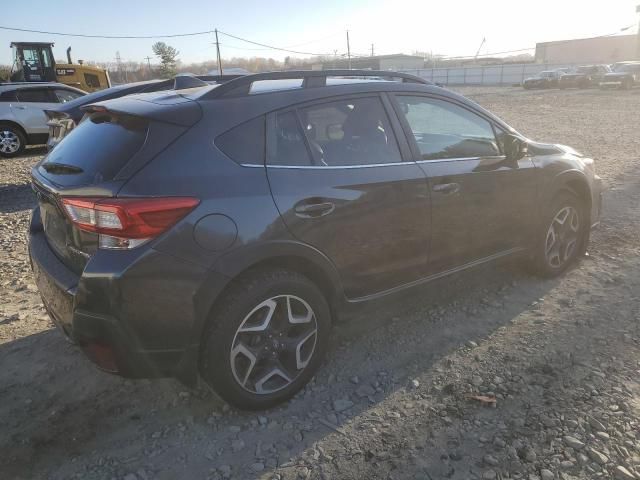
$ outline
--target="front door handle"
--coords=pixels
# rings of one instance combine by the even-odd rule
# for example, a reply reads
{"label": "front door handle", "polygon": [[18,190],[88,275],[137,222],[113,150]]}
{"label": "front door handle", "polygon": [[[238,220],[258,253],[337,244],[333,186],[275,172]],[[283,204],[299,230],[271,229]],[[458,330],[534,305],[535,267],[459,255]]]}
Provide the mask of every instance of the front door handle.
{"label": "front door handle", "polygon": [[435,192],[449,195],[457,193],[460,191],[460,185],[457,183],[443,183],[441,184],[437,184],[433,186],[432,190]]}
{"label": "front door handle", "polygon": [[16,105],[18,106],[14,106],[12,107],[20,110],[24,110],[28,107],[24,106]]}
{"label": "front door handle", "polygon": [[320,217],[332,213],[335,208],[334,204],[330,202],[320,202],[318,203],[304,203],[298,204],[295,208],[295,212],[297,216],[304,218],[311,218]]}

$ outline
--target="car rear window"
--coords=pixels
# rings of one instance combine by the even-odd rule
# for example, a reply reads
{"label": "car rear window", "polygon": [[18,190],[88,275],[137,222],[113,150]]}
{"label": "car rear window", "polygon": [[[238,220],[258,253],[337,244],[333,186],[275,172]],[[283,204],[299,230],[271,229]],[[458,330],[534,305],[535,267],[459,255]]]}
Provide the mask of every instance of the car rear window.
{"label": "car rear window", "polygon": [[113,180],[118,173],[143,146],[147,135],[148,124],[146,120],[131,116],[121,116],[105,113],[93,113],[78,125],[70,135],[66,137],[47,156],[39,167],[40,173],[58,185],[69,186],[91,185]]}

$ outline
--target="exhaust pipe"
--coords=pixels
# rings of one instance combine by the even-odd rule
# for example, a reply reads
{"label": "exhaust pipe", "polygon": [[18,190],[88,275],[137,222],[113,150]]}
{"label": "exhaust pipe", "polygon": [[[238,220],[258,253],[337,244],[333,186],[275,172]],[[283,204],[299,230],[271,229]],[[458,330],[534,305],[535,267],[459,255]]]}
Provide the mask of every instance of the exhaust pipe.
{"label": "exhaust pipe", "polygon": [[68,47],[67,51],[66,49],[67,59],[69,64],[72,64],[71,53],[71,47]]}

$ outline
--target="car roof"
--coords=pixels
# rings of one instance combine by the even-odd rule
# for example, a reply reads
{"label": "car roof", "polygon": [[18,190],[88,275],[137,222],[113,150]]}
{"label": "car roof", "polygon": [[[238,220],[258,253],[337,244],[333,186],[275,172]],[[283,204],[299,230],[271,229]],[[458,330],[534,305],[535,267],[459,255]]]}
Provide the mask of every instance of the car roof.
{"label": "car roof", "polygon": [[[510,131],[515,131],[497,117],[465,97],[412,75],[395,72],[371,72],[349,71],[340,78],[328,79],[332,72],[327,74],[300,72],[276,72],[247,76],[221,84],[183,90],[135,94],[99,103],[101,107],[118,112],[176,121],[172,117],[180,112],[193,111],[188,115],[195,115],[195,109],[216,122],[217,127],[232,126],[273,111],[289,108],[295,105],[347,95],[373,95],[385,92],[401,95],[423,94],[453,100],[477,111]],[[397,77],[404,76],[403,81],[390,81],[382,77]],[[300,75],[306,80],[301,86]],[[370,78],[343,78],[357,76]],[[90,103],[85,109],[93,108]]]}
{"label": "car roof", "polygon": [[11,83],[4,83],[0,84],[0,92],[22,89],[43,88],[43,87],[50,88],[58,88],[69,89],[83,94],[83,95],[87,94],[84,91],[74,87],[60,83],[54,82],[13,82]]}

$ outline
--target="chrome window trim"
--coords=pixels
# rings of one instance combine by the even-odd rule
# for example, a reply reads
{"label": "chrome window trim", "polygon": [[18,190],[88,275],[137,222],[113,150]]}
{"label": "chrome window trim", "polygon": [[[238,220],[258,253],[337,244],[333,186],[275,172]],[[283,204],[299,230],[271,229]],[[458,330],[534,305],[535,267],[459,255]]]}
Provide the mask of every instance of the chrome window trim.
{"label": "chrome window trim", "polygon": [[257,168],[265,168],[284,169],[313,169],[311,170],[345,169],[366,168],[395,166],[411,164],[414,166],[415,162],[409,161],[404,161],[400,162],[387,163],[375,164],[354,165],[334,166],[325,165],[327,166],[315,165],[302,165],[298,166],[292,165],[269,165],[247,164],[240,164],[244,167]]}
{"label": "chrome window trim", "polygon": [[437,162],[458,161],[473,160],[492,159],[505,160],[507,156],[503,155],[497,155],[495,156],[484,156],[468,157],[446,158],[438,159],[418,160],[416,163],[420,164]]}
{"label": "chrome window trim", "polygon": [[250,164],[241,164],[242,167],[255,168],[295,169],[319,169],[323,170],[332,169],[346,169],[365,168],[380,167],[397,166],[405,164],[421,164],[439,162],[445,162],[464,161],[488,159],[505,160],[507,156],[503,155],[499,155],[498,156],[466,157],[434,159],[413,161],[409,161],[375,164],[353,165],[338,166],[300,165],[272,165]]}

